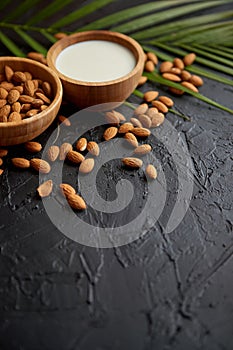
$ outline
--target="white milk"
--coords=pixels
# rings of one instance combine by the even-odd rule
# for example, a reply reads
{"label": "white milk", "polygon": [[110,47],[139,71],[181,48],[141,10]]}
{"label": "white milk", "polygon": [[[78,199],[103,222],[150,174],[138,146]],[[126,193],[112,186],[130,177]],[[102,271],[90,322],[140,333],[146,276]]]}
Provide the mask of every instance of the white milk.
{"label": "white milk", "polygon": [[56,62],[56,68],[64,75],[71,78],[87,82],[104,82],[116,79],[124,76],[133,70],[136,64],[135,58],[132,52],[124,46],[113,42],[100,40],[91,40],[74,44],[64,49],[58,56]]}

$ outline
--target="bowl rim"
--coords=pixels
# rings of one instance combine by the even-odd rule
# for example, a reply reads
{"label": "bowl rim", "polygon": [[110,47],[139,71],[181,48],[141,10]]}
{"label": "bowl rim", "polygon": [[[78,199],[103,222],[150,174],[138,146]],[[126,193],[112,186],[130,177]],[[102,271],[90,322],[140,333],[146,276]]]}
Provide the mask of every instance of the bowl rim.
{"label": "bowl rim", "polygon": [[60,80],[56,73],[49,67],[37,61],[24,57],[2,56],[0,58],[0,62],[7,60],[10,65],[10,61],[15,62],[17,61],[26,63],[31,62],[29,63],[44,69],[48,74],[52,75],[56,83],[56,88],[55,95],[52,102],[51,103],[44,111],[42,111],[34,116],[15,122],[0,122],[0,128],[13,128],[17,126],[31,124],[29,123],[35,122],[42,118],[50,112],[57,103],[62,99],[63,93],[63,88]]}
{"label": "bowl rim", "polygon": [[[134,76],[137,72],[141,70],[141,67],[144,63],[144,59],[145,55],[143,50],[141,46],[137,41],[130,37],[122,33],[105,30],[90,30],[76,33],[69,35],[59,40],[50,47],[47,54],[47,58],[48,66],[52,68],[56,73],[63,81],[82,86],[90,87],[107,86],[123,82]],[[117,37],[131,45],[137,51],[138,55],[135,66],[130,72],[116,79],[100,82],[91,82],[74,79],[67,76],[63,74],[56,68],[55,61],[52,57],[54,52],[61,44],[65,43],[71,39],[69,38],[77,38],[82,37],[83,40],[78,41],[68,45],[63,48],[59,53],[63,51],[66,48],[78,42],[81,42],[91,40],[99,40],[112,41],[105,38],[106,39],[101,38],[104,34],[110,39],[113,37]],[[131,52],[132,52],[131,48],[127,47]],[[85,41],[85,37],[89,38]],[[90,38],[91,35],[94,38]],[[100,38],[97,37],[100,36]]]}

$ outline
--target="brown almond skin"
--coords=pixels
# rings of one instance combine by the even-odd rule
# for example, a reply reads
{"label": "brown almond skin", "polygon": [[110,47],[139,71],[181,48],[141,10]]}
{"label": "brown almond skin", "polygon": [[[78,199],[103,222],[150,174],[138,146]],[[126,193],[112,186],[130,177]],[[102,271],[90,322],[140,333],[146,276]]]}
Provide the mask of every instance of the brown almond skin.
{"label": "brown almond skin", "polygon": [[163,73],[167,72],[173,67],[173,63],[169,61],[165,61],[160,64],[160,69],[159,69],[161,73]]}
{"label": "brown almond skin", "polygon": [[198,90],[192,83],[184,81],[184,82],[181,83],[181,85],[194,92],[198,92]]}
{"label": "brown almond skin", "polygon": [[16,87],[15,85],[13,89],[17,90],[20,94],[20,95],[23,94],[24,89],[22,85],[17,85]]}
{"label": "brown almond skin", "polygon": [[39,99],[43,100],[46,104],[50,104],[51,102],[51,100],[46,96],[42,93],[40,92],[36,92],[35,94]]}
{"label": "brown almond skin", "polygon": [[133,127],[137,127],[141,128],[142,127],[142,123],[136,118],[132,118],[134,117],[130,118],[130,122],[135,126]]}
{"label": "brown almond skin", "polygon": [[149,164],[146,168],[146,174],[149,178],[153,180],[157,178],[157,171],[153,165],[151,164]]}
{"label": "brown almond skin", "polygon": [[40,109],[43,104],[44,106],[44,102],[40,99],[34,99],[31,104],[33,108],[38,109]]}
{"label": "brown almond skin", "polygon": [[160,101],[152,101],[152,105],[157,108],[160,112],[165,113],[167,113],[168,112],[168,108],[165,104]]}
{"label": "brown almond skin", "polygon": [[50,146],[47,152],[47,156],[50,161],[52,162],[56,161],[56,160],[58,157],[60,152],[60,148],[58,146],[54,145],[53,145],[51,146]]}
{"label": "brown almond skin", "polygon": [[0,158],[7,156],[8,152],[8,150],[6,149],[0,149]]}
{"label": "brown almond skin", "polygon": [[0,99],[7,99],[8,93],[9,92],[5,89],[1,87],[0,88]]}
{"label": "brown almond skin", "polygon": [[146,76],[142,76],[139,78],[138,85],[136,86],[141,86],[145,84],[148,79]]}
{"label": "brown almond skin", "polygon": [[146,113],[148,109],[148,105],[145,103],[143,103],[137,107],[134,111],[134,115],[138,115],[137,116],[141,114],[145,114]]}
{"label": "brown almond skin", "polygon": [[173,74],[180,75],[181,73],[181,69],[180,69],[176,67],[172,67],[167,73],[172,73]]}
{"label": "brown almond skin", "polygon": [[6,117],[6,119],[9,115],[11,110],[11,107],[8,105],[4,105],[0,110],[0,117]]}
{"label": "brown almond skin", "polygon": [[16,112],[12,112],[12,114],[11,112],[8,118],[8,122],[21,122],[22,119],[20,113]]}
{"label": "brown almond skin", "polygon": [[188,71],[184,70],[183,70],[180,75],[180,76],[183,82],[184,81],[188,81],[191,77],[191,75]]}
{"label": "brown almond skin", "polygon": [[142,161],[142,160],[137,158],[131,157],[126,157],[128,158],[123,158],[122,161],[124,165],[130,168],[135,169],[142,167],[143,162]]}
{"label": "brown almond skin", "polygon": [[7,104],[7,100],[5,99],[0,99],[0,109],[6,105]]}
{"label": "brown almond skin", "polygon": [[44,160],[38,158],[34,158],[30,160],[30,164],[32,168],[38,172],[45,174],[49,173],[51,169],[50,165],[49,164],[49,163]]}
{"label": "brown almond skin", "polygon": [[118,116],[115,112],[114,114],[114,111],[110,111],[105,113],[105,118],[107,122],[107,123],[115,125],[118,125],[120,121]]}
{"label": "brown almond skin", "polygon": [[59,115],[58,118],[59,122],[68,127],[72,125],[71,124],[69,120],[69,119],[62,115]]}
{"label": "brown almond skin", "polygon": [[162,113],[158,113],[154,115],[151,120],[151,125],[152,129],[153,127],[157,127],[163,123],[165,119],[164,114]]}
{"label": "brown almond skin", "polygon": [[191,53],[187,54],[185,57],[184,55],[183,61],[185,66],[187,66],[192,65],[196,58],[196,54],[194,53]]}
{"label": "brown almond skin", "polygon": [[12,112],[15,112],[20,113],[21,109],[21,104],[18,102],[16,102],[12,104],[11,108]]}
{"label": "brown almond skin", "polygon": [[145,144],[141,145],[135,148],[134,153],[134,154],[139,155],[145,155],[149,153],[150,151],[151,153],[151,149],[152,149],[150,145],[148,144]]}
{"label": "brown almond skin", "polygon": [[2,169],[0,169],[0,176],[3,174],[4,170]]}
{"label": "brown almond skin", "polygon": [[41,62],[43,60],[44,56],[43,54],[36,52],[29,52],[27,55],[28,58]]}
{"label": "brown almond skin", "polygon": [[20,94],[18,90],[14,89],[13,89],[9,91],[7,98],[7,100],[9,104],[13,104],[13,103],[17,102],[20,96]]}
{"label": "brown almond skin", "polygon": [[32,80],[27,80],[24,85],[24,92],[25,94],[31,96],[31,98],[34,94],[35,88],[34,84]]}
{"label": "brown almond skin", "polygon": [[151,126],[151,120],[147,115],[143,114],[141,115],[139,115],[138,118],[141,123],[143,126],[144,127],[149,129]]}
{"label": "brown almond skin", "polygon": [[24,71],[24,73],[26,77],[27,80],[32,80],[32,74],[30,72],[26,71]]}
{"label": "brown almond skin", "polygon": [[27,117],[31,117],[39,113],[39,110],[37,109],[32,109],[28,111],[27,112],[25,116]]}
{"label": "brown almond skin", "polygon": [[52,97],[52,88],[50,83],[46,81],[42,82],[42,88],[44,92],[45,95],[50,98]]}
{"label": "brown almond skin", "polygon": [[86,138],[81,138],[77,141],[76,145],[76,149],[79,151],[83,151],[85,150],[87,146],[87,142]]}
{"label": "brown almond skin", "polygon": [[199,87],[203,85],[203,81],[202,78],[196,75],[191,75],[190,80],[189,78],[189,82],[193,84],[194,86]]}
{"label": "brown almond skin", "polygon": [[15,71],[12,77],[12,81],[13,80],[17,83],[24,83],[26,81],[26,77],[24,73],[20,71]]}
{"label": "brown almond skin", "polygon": [[41,151],[42,147],[42,145],[38,142],[33,141],[29,141],[25,143],[24,146],[27,151],[31,153],[37,153]]}
{"label": "brown almond skin", "polygon": [[145,63],[144,70],[148,72],[153,72],[155,68],[155,67],[154,63],[150,60],[149,60]]}
{"label": "brown almond skin", "polygon": [[89,143],[88,141],[87,147],[88,153],[89,151],[92,155],[97,156],[98,156],[100,151],[99,148],[98,144],[96,142],[92,141],[90,141]]}
{"label": "brown almond skin", "polygon": [[122,124],[118,130],[118,133],[122,134],[126,133],[130,131],[134,128],[134,125],[132,123],[128,122],[127,122],[123,124]]}
{"label": "brown almond skin", "polygon": [[156,107],[153,107],[149,108],[149,109],[146,114],[151,120],[152,118],[155,114],[158,114],[158,109]]}
{"label": "brown almond skin", "polygon": [[150,102],[155,99],[156,99],[159,94],[159,92],[157,91],[149,91],[145,92],[143,97],[146,102]]}
{"label": "brown almond skin", "polygon": [[148,52],[147,55],[147,59],[153,62],[155,66],[158,64],[158,59],[156,55],[152,52]]}
{"label": "brown almond skin", "polygon": [[126,120],[125,116],[121,113],[117,111],[113,110],[112,112],[117,116],[120,122],[124,122]]}
{"label": "brown almond skin", "polygon": [[1,81],[0,87],[1,87],[8,91],[9,92],[13,87],[14,89],[14,84],[10,82],[4,81],[2,83]]}
{"label": "brown almond skin", "polygon": [[26,112],[30,110],[31,108],[31,104],[29,103],[23,103],[21,106],[21,112]]}
{"label": "brown almond skin", "polygon": [[67,34],[63,32],[59,32],[55,34],[54,33],[54,37],[59,40],[65,37],[67,37]]}
{"label": "brown almond skin", "polygon": [[34,99],[33,97],[26,95],[21,95],[19,98],[19,102],[22,102],[20,103],[25,104],[32,103]]}
{"label": "brown almond skin", "polygon": [[174,74],[170,73],[164,73],[162,74],[163,78],[164,78],[171,81],[176,82],[180,82],[181,80],[182,79],[178,76]]}
{"label": "brown almond skin", "polygon": [[124,137],[129,144],[134,147],[137,147],[138,146],[138,142],[136,136],[133,134],[129,132],[125,134]]}
{"label": "brown almond skin", "polygon": [[43,198],[49,196],[51,193],[53,188],[53,184],[52,180],[47,180],[47,181],[41,184],[37,189],[37,191],[40,197]]}
{"label": "brown almond skin", "polygon": [[61,193],[66,197],[72,195],[76,193],[75,189],[70,185],[65,183],[63,183],[59,185],[60,189],[61,189]]}
{"label": "brown almond skin", "polygon": [[179,68],[181,70],[185,69],[184,68],[184,63],[182,59],[178,58],[174,58],[173,63],[174,67]]}
{"label": "brown almond skin", "polygon": [[176,95],[180,95],[180,96],[184,94],[184,91],[181,90],[173,87],[169,87],[169,91]]}
{"label": "brown almond skin", "polygon": [[170,98],[166,96],[159,96],[159,98],[158,98],[160,102],[164,103],[167,107],[172,107],[174,104],[173,100]]}
{"label": "brown almond skin", "polygon": [[66,157],[68,152],[72,150],[72,145],[69,143],[64,143],[60,146],[60,150],[59,159],[61,160],[65,160]]}
{"label": "brown almond skin", "polygon": [[103,138],[107,141],[115,137],[118,131],[119,130],[115,127],[110,127],[108,128],[104,131]]}
{"label": "brown almond skin", "polygon": [[83,155],[80,153],[76,151],[71,150],[71,151],[68,152],[67,155],[68,160],[73,163],[78,164],[80,163],[85,159]]}
{"label": "brown almond skin", "polygon": [[0,166],[2,166],[3,162],[2,158],[0,158]]}
{"label": "brown almond skin", "polygon": [[149,129],[145,128],[139,128],[137,127],[132,130],[133,134],[134,134],[139,137],[148,137],[151,133]]}
{"label": "brown almond skin", "polygon": [[86,208],[86,204],[82,197],[76,194],[72,194],[67,196],[67,200],[71,208],[75,209],[76,210],[85,210]]}
{"label": "brown almond skin", "polygon": [[86,158],[88,159],[84,159],[81,163],[79,169],[80,172],[84,174],[90,173],[93,170],[94,166],[95,163],[93,158]]}
{"label": "brown almond skin", "polygon": [[13,69],[9,66],[7,65],[6,64],[4,68],[5,74],[5,76],[8,82],[10,82],[14,73]]}

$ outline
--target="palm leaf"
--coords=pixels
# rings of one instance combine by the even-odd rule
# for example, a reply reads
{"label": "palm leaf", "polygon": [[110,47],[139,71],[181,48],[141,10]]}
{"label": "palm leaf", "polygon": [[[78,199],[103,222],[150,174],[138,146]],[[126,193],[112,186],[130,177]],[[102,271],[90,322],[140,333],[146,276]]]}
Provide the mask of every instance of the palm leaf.
{"label": "palm leaf", "polygon": [[[191,51],[195,52],[198,56],[195,65],[187,67],[189,71],[232,86],[233,63],[233,10],[224,10],[224,4],[233,5],[233,0],[211,0],[206,1],[196,0],[170,0],[156,1],[121,9],[116,13],[108,14],[108,5],[115,0],[84,0],[81,6],[76,7],[76,0],[54,0],[46,4],[43,0],[34,0],[32,9],[31,0],[22,0],[17,7],[12,0],[5,0],[0,3],[0,9],[6,13],[5,17],[0,19],[0,42],[15,56],[25,56],[28,51],[34,50],[45,54],[50,45],[56,41],[54,34],[58,31],[64,31],[70,33],[78,31],[98,29],[109,29],[129,34],[143,45],[144,49],[154,51],[161,60],[172,60],[175,55],[182,56]],[[195,97],[223,109],[220,105],[198,94],[194,94]],[[148,76],[152,81],[166,84],[159,75],[153,75]],[[94,12],[97,20],[92,21],[91,16]],[[215,8],[214,13],[208,13],[211,8]],[[106,16],[101,15],[103,8]],[[7,11],[10,7],[11,11]]]}

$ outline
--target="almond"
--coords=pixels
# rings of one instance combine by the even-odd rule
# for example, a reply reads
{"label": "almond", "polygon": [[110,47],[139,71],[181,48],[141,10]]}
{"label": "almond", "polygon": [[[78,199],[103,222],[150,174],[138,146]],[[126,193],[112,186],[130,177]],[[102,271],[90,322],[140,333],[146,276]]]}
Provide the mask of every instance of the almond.
{"label": "almond", "polygon": [[168,107],[172,107],[174,104],[173,100],[170,98],[166,96],[159,96],[159,101],[163,103]]}
{"label": "almond", "polygon": [[14,73],[13,69],[7,65],[6,64],[4,69],[5,73],[5,76],[8,82],[10,82]]}
{"label": "almond", "polygon": [[157,108],[157,109],[163,113],[167,113],[168,111],[168,109],[166,105],[160,101],[152,101],[152,105]]}
{"label": "almond", "polygon": [[105,113],[105,118],[107,122],[107,123],[111,124],[118,125],[120,121],[118,116],[116,116],[118,115],[113,112],[115,111],[110,111]]}
{"label": "almond", "polygon": [[76,149],[79,151],[84,151],[86,149],[87,145],[87,139],[85,138],[81,138],[77,141],[76,145]]}
{"label": "almond", "polygon": [[18,102],[14,102],[11,107],[12,112],[15,112],[20,113],[21,109],[21,104]]}
{"label": "almond", "polygon": [[70,150],[67,154],[67,158],[68,158],[70,162],[77,164],[81,163],[84,159],[84,156],[80,153],[76,151],[71,150],[71,152]]}
{"label": "almond", "polygon": [[180,75],[181,73],[181,69],[180,69],[176,67],[172,67],[167,73],[172,73],[176,75]]}
{"label": "almond", "polygon": [[40,99],[34,99],[31,104],[34,109],[40,109],[43,104],[44,106],[44,102]]}
{"label": "almond", "polygon": [[65,160],[66,157],[68,152],[72,150],[72,145],[69,143],[63,143],[60,148],[60,152],[59,159],[61,160]]}
{"label": "almond", "polygon": [[142,161],[142,160],[137,158],[131,157],[126,157],[128,158],[123,158],[122,161],[125,166],[132,168],[138,168],[142,167],[143,162]]}
{"label": "almond", "polygon": [[50,195],[52,191],[53,187],[53,183],[52,180],[48,180],[46,181],[40,185],[37,189],[37,191],[40,197],[46,197]]}
{"label": "almond", "polygon": [[120,122],[124,122],[126,120],[125,116],[121,113],[117,111],[113,110],[113,112],[118,118]]}
{"label": "almond", "polygon": [[125,134],[124,137],[126,139],[128,143],[134,147],[137,147],[138,146],[138,142],[137,139],[134,134],[133,134],[129,132]]}
{"label": "almond", "polygon": [[58,118],[59,122],[63,124],[61,125],[64,125],[68,127],[72,125],[71,124],[69,120],[69,119],[62,115],[59,115]]}
{"label": "almond", "polygon": [[59,40],[65,37],[67,37],[67,34],[63,32],[59,32],[55,34],[54,33],[54,37]]}
{"label": "almond", "polygon": [[179,95],[183,95],[184,93],[185,92],[181,90],[173,87],[169,87],[169,91],[170,91],[174,94]]}
{"label": "almond", "polygon": [[15,89],[13,89],[9,91],[7,98],[9,104],[13,104],[15,102],[19,99],[20,95],[19,91]]}
{"label": "almond", "polygon": [[108,128],[104,131],[103,138],[107,141],[115,137],[118,131],[119,130],[115,127],[110,127]]}
{"label": "almond", "polygon": [[153,165],[151,164],[149,164],[146,168],[146,175],[151,179],[156,179],[157,177],[157,171]]}
{"label": "almond", "polygon": [[159,94],[159,92],[157,91],[149,91],[145,92],[143,97],[146,102],[150,102],[155,99],[156,99]]}
{"label": "almond", "polygon": [[32,80],[32,74],[30,72],[26,71],[24,73],[25,75],[27,80]]}
{"label": "almond", "polygon": [[41,62],[44,57],[44,55],[40,53],[36,52],[29,52],[27,55],[28,58]]}
{"label": "almond", "polygon": [[2,87],[0,87],[0,99],[6,99],[8,94],[8,91]]}
{"label": "almond", "polygon": [[82,197],[76,194],[72,194],[68,196],[67,195],[67,200],[71,208],[75,209],[76,210],[85,210],[86,208],[86,204]]}
{"label": "almond", "polygon": [[164,79],[165,79],[175,82],[180,82],[181,80],[182,79],[178,76],[174,74],[170,73],[163,73],[162,75]]}
{"label": "almond", "polygon": [[16,73],[15,71],[12,77],[12,81],[13,80],[17,83],[24,83],[26,81],[26,77],[24,73],[20,71],[16,71]]}
{"label": "almond", "polygon": [[178,58],[174,58],[173,62],[174,66],[175,67],[180,69],[181,70],[185,69],[184,68],[184,63],[182,59]]}
{"label": "almond", "polygon": [[28,152],[32,153],[36,153],[41,151],[42,147],[42,145],[38,142],[32,141],[28,141],[30,142],[26,142],[24,145],[24,146]]}
{"label": "almond", "polygon": [[2,169],[0,169],[0,176],[3,174],[4,170]]}
{"label": "almond", "polygon": [[14,84],[10,82],[4,81],[2,82],[1,82],[0,86],[9,92],[13,87],[14,89]]}
{"label": "almond", "polygon": [[25,103],[21,105],[21,112],[26,112],[30,110],[31,108],[31,104],[29,103]]}
{"label": "almond", "polygon": [[135,148],[134,153],[135,154],[140,155],[144,155],[149,153],[150,151],[151,153],[151,149],[152,149],[150,145],[148,144],[145,144],[141,145]]}
{"label": "almond", "polygon": [[163,113],[158,113],[154,115],[151,120],[151,127],[157,127],[163,123],[165,118]]}
{"label": "almond", "polygon": [[19,98],[19,102],[23,103],[24,104],[32,103],[34,99],[33,97],[26,95],[21,95]]}
{"label": "almond", "polygon": [[127,122],[123,124],[122,124],[118,130],[118,131],[120,134],[124,134],[130,131],[134,128],[134,126],[131,122]]}
{"label": "almond", "polygon": [[155,66],[153,62],[154,61],[149,60],[145,63],[144,70],[148,72],[153,72],[155,68]]}
{"label": "almond", "polygon": [[50,98],[52,97],[52,88],[49,82],[45,81],[42,83],[42,88],[44,92],[44,94]]}
{"label": "almond", "polygon": [[184,70],[183,70],[180,75],[180,76],[183,82],[184,81],[188,81],[191,77],[191,75],[188,71]]}
{"label": "almond", "polygon": [[81,173],[85,174],[89,173],[93,170],[94,166],[94,159],[92,158],[88,158],[84,160],[83,160],[80,165],[79,170]]}
{"label": "almond", "polygon": [[134,118],[130,118],[130,122],[135,126],[133,127],[142,127],[142,125],[140,121],[138,119]]}
{"label": "almond", "polygon": [[27,80],[24,85],[24,92],[25,94],[31,96],[31,98],[34,94],[35,88],[34,84],[32,80]]}
{"label": "almond", "polygon": [[141,115],[139,115],[138,118],[141,123],[143,126],[144,127],[149,129],[151,126],[151,120],[147,115],[143,114]]}
{"label": "almond", "polygon": [[12,158],[11,161],[12,163],[15,167],[25,169],[30,167],[30,161],[24,158]]}
{"label": "almond", "polygon": [[2,166],[3,162],[2,158],[0,158],[0,166]]}
{"label": "almond", "polygon": [[0,117],[4,117],[5,115],[6,119],[9,115],[11,110],[11,107],[8,105],[4,105],[1,109],[0,107]]}
{"label": "almond", "polygon": [[88,153],[89,151],[92,155],[97,156],[99,155],[99,147],[97,143],[93,141],[89,141],[91,142],[88,142],[87,147]]}
{"label": "almond", "polygon": [[6,115],[1,116],[0,114],[0,122],[6,123],[7,121],[8,123],[8,119]]}
{"label": "almond", "polygon": [[43,100],[46,104],[50,104],[51,102],[51,100],[46,96],[42,93],[40,92],[36,92],[35,94],[39,99]]}
{"label": "almond", "polygon": [[47,152],[47,156],[50,161],[53,162],[57,159],[59,155],[60,149],[58,146],[54,145],[53,145],[51,146],[50,146]]}
{"label": "almond", "polygon": [[6,105],[7,103],[6,99],[0,99],[0,109]]}
{"label": "almond", "polygon": [[161,63],[160,68],[160,72],[163,73],[167,72],[173,67],[173,63],[169,61],[165,61]]}
{"label": "almond", "polygon": [[49,164],[49,163],[44,160],[38,158],[34,158],[30,160],[30,164],[33,169],[41,173],[42,173],[46,174],[50,172],[51,168]]}
{"label": "almond", "polygon": [[8,118],[8,122],[21,122],[22,119],[20,113],[16,112],[12,112],[12,114],[11,112]]}
{"label": "almond", "polygon": [[140,86],[144,84],[145,84],[148,79],[146,76],[142,76],[139,78],[138,85],[136,86]]}
{"label": "almond", "polygon": [[156,55],[152,52],[148,52],[147,55],[147,59],[153,62],[155,66],[156,65],[158,64],[158,59]]}
{"label": "almond", "polygon": [[158,113],[158,109],[156,107],[153,107],[149,108],[149,109],[146,114],[151,120],[152,118],[152,117]]}
{"label": "almond", "polygon": [[62,194],[67,197],[68,196],[72,195],[76,193],[75,189],[70,185],[65,183],[61,183],[59,187],[60,187],[61,191]]}
{"label": "almond", "polygon": [[145,114],[146,113],[148,109],[148,105],[145,103],[144,103],[140,105],[134,110],[134,114],[137,116],[141,114]]}
{"label": "almond", "polygon": [[198,87],[203,85],[203,81],[202,78],[196,75],[191,75],[191,78],[190,76],[189,82],[193,84],[194,86]]}
{"label": "almond", "polygon": [[15,85],[13,89],[17,90],[20,94],[20,95],[23,94],[24,89],[22,85],[17,85],[16,87]]}
{"label": "almond", "polygon": [[185,81],[184,80],[181,84],[181,85],[194,92],[198,92],[198,90],[192,83]]}
{"label": "almond", "polygon": [[185,57],[184,55],[183,61],[185,66],[191,65],[195,60],[196,58],[196,54],[194,53],[191,53],[187,54]]}
{"label": "almond", "polygon": [[147,137],[151,134],[150,130],[146,128],[141,128],[137,127],[132,130],[133,134],[134,134],[139,137]]}

